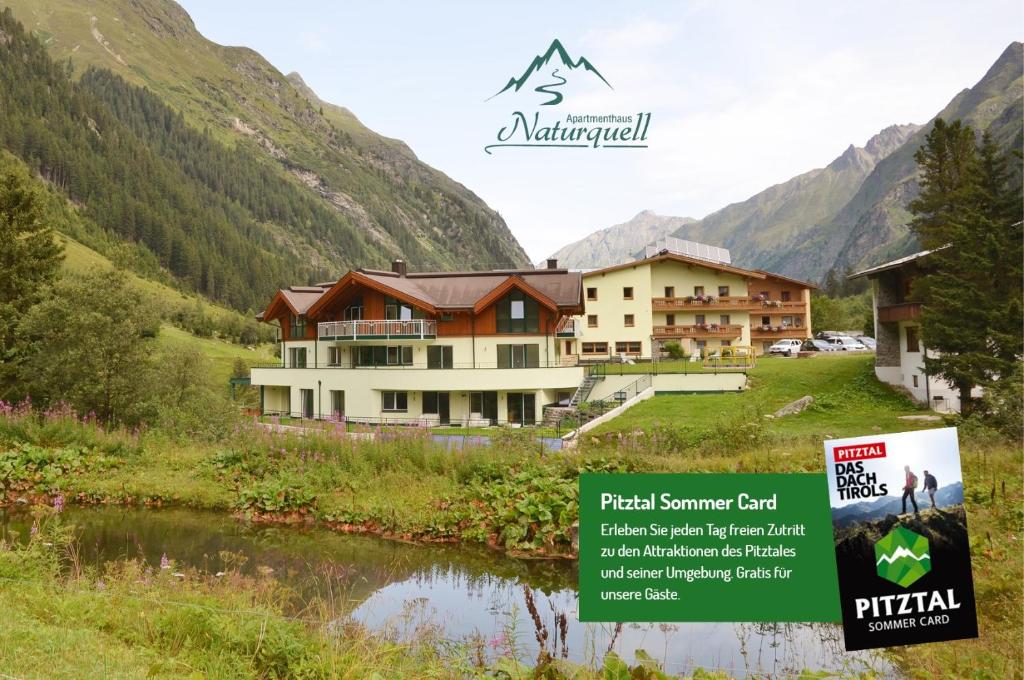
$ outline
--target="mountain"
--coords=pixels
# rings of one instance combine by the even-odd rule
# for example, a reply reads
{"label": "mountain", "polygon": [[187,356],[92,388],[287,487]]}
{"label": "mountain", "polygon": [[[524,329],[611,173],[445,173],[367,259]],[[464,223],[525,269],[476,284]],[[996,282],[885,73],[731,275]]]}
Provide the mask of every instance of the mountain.
{"label": "mountain", "polygon": [[[832,509],[833,524],[837,527],[846,527],[883,518],[889,515],[899,514],[902,509],[902,501],[900,496],[882,496],[873,501],[860,502],[841,507]],[[935,497],[936,503],[941,509],[946,506],[962,504],[964,499],[962,482],[958,482],[939,488]],[[924,491],[919,491],[914,495],[921,510],[932,507],[929,497]],[[908,499],[908,509],[912,509],[910,504]]]}
{"label": "mountain", "polygon": [[0,61],[18,69],[19,77],[0,78],[4,117],[16,113],[0,143],[61,190],[107,236],[117,236],[148,268],[170,273],[185,286],[242,309],[261,305],[273,289],[285,284],[334,277],[351,266],[378,265],[400,256],[417,268],[483,268],[528,265],[528,259],[500,216],[467,188],[420,161],[404,143],[375,134],[346,109],[323,102],[295,74],[284,76],[252,49],[217,45],[199,34],[187,12],[169,0],[97,0],[86,5],[72,0],[3,0],[32,36],[22,41],[16,21],[6,20],[0,38]]}
{"label": "mountain", "polygon": [[636,253],[649,243],[664,237],[680,227],[695,222],[694,218],[657,215],[649,210],[644,210],[626,222],[599,230],[580,240],[565,246],[554,253],[549,257],[558,259],[560,265],[574,269],[589,269],[610,266],[629,260]]}
{"label": "mountain", "polygon": [[698,221],[675,230],[673,236],[729,248],[734,262],[807,279],[807,269],[787,259],[792,248],[813,225],[829,223],[857,192],[864,181],[881,161],[903,145],[920,127],[915,125],[893,125],[879,132],[862,147],[852,145],[825,167],[809,171],[765,190],[744,201],[727,206]]}
{"label": "mountain", "polygon": [[[580,68],[595,75],[611,89],[611,86],[601,73],[585,58],[581,56],[577,61],[572,59],[559,40],[555,39],[544,54],[535,57],[523,73],[518,77],[511,77],[505,87],[491,97],[493,98],[511,89],[516,93],[529,81],[532,76],[548,66],[556,55],[561,66],[571,71]],[[545,94],[558,94],[541,89],[552,85],[544,85],[535,89]],[[561,78],[562,82],[554,85],[564,84],[565,79],[552,73],[551,75],[557,78]],[[555,104],[562,99],[559,95],[557,100],[548,103]]]}
{"label": "mountain", "polygon": [[[812,170],[769,188],[741,202],[729,205],[699,220],[681,224],[669,235],[729,248],[734,262],[742,266],[762,268],[806,280],[821,281],[833,269],[861,268],[913,252],[917,246],[907,226],[911,217],[905,206],[917,195],[915,152],[921,145],[931,125],[892,125],[871,138],[861,149],[852,145],[824,168]],[[963,120],[979,130],[988,130],[1003,148],[1021,150],[1024,144],[1024,45],[1017,41],[1008,46],[978,83],[958,93],[936,117]],[[586,248],[590,237],[559,250],[563,260],[587,262],[586,255],[574,256],[574,248]],[[642,248],[642,244],[629,253],[635,256]]]}
{"label": "mountain", "polygon": [[[908,228],[910,216],[905,207],[918,193],[916,164],[913,157],[930,128],[930,124],[925,126],[877,165],[855,194],[834,218],[809,230],[800,241],[791,244],[793,254],[768,262],[796,274],[818,279],[825,274],[830,265],[841,270],[862,268],[913,252],[918,248]],[[988,130],[1003,148],[1021,150],[1024,140],[1024,44],[1016,42],[1009,45],[977,84],[958,93],[936,117],[947,120],[962,119],[978,131]]]}

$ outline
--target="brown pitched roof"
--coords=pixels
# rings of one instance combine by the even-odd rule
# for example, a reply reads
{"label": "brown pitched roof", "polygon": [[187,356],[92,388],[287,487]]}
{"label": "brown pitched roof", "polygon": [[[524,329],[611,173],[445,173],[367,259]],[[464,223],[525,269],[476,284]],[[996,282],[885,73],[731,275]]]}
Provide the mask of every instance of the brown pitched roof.
{"label": "brown pitched roof", "polygon": [[559,269],[408,273],[404,277],[392,271],[360,269],[349,272],[335,283],[312,286],[293,286],[279,291],[262,316],[268,320],[282,316],[284,304],[294,315],[314,313],[350,285],[363,284],[421,306],[431,311],[442,309],[473,309],[490,298],[495,291],[519,287],[546,305],[561,308],[582,307],[582,273]]}
{"label": "brown pitched roof", "polygon": [[809,282],[762,270],[755,270],[766,275],[767,278],[779,279],[803,287],[815,289],[819,288],[816,284]]}

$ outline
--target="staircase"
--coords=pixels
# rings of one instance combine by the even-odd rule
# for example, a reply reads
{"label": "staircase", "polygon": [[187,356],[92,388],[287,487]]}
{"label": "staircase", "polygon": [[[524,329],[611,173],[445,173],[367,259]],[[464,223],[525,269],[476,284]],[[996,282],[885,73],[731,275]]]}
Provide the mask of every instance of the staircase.
{"label": "staircase", "polygon": [[601,374],[588,372],[580,384],[570,400],[569,407],[575,408],[587,400],[596,384],[604,379],[604,375]]}

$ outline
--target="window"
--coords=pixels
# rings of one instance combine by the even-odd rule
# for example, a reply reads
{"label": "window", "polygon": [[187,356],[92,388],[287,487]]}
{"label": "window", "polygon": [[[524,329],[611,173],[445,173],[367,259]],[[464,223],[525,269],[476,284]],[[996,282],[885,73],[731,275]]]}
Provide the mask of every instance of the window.
{"label": "window", "polygon": [[587,316],[587,323],[588,327],[593,328],[598,328],[598,316],[595,314],[591,314]]}
{"label": "window", "polygon": [[413,346],[361,346],[353,349],[353,364],[357,367],[372,367],[392,365],[413,365]]}
{"label": "window", "polygon": [[666,326],[674,326],[676,322],[675,319],[675,314],[666,314],[665,321]]}
{"label": "window", "polygon": [[342,348],[336,345],[328,346],[328,366],[340,366],[342,362]]}
{"label": "window", "polygon": [[694,295],[696,296],[705,294],[704,293],[704,287],[702,286],[695,286],[694,289]]}
{"label": "window", "polygon": [[331,409],[331,418],[339,418],[345,414],[345,404],[344,399],[345,393],[341,390],[329,390],[330,397]]}
{"label": "window", "polygon": [[497,368],[534,368],[539,367],[539,344],[499,344],[497,347]]}
{"label": "window", "polygon": [[705,315],[701,314],[697,314],[699,315],[695,315],[695,324],[700,325],[702,325],[706,323],[706,319]]}
{"label": "window", "polygon": [[629,286],[630,287],[623,287],[623,299],[628,300],[634,300],[634,291],[633,287]]}
{"label": "window", "polygon": [[422,410],[423,414],[429,414],[434,415],[438,414],[438,392],[434,391],[423,391],[423,408]]}
{"label": "window", "polygon": [[769,352],[770,349],[773,343],[769,342],[762,342],[762,348],[763,352]]}
{"label": "window", "polygon": [[399,392],[386,391],[382,393],[382,410],[386,412],[407,412],[408,408],[408,393],[403,391]]}
{"label": "window", "polygon": [[427,365],[428,369],[448,369],[453,368],[453,346],[445,346],[437,345],[427,347]]}
{"label": "window", "polygon": [[641,342],[637,341],[620,341],[615,343],[616,353],[619,354],[625,353],[630,354],[641,354]]}
{"label": "window", "polygon": [[912,377],[912,381],[913,387],[917,388],[919,386],[918,379],[919,376],[915,373]]}
{"label": "window", "polygon": [[306,368],[307,364],[306,357],[307,359],[307,349],[303,347],[297,348],[289,348],[289,366],[293,368]]}
{"label": "window", "polygon": [[669,298],[675,298],[675,291],[674,286],[664,286],[664,297]]}
{"label": "window", "polygon": [[595,301],[598,299],[597,288],[595,287],[588,287],[586,290],[587,301]]}
{"label": "window", "polygon": [[413,361],[413,350],[412,346],[387,346],[387,365],[412,365]]}
{"label": "window", "polygon": [[582,345],[582,354],[608,354],[608,343],[604,342],[584,342]]}
{"label": "window", "polygon": [[358,296],[344,309],[343,316],[343,320],[349,321],[356,320],[362,320],[364,310],[362,297]]}
{"label": "window", "polygon": [[730,340],[723,340],[721,341],[720,342],[720,346],[724,347],[728,347],[732,345]]}
{"label": "window", "polygon": [[539,306],[537,302],[519,290],[514,290],[499,301],[496,306],[496,328],[498,333],[537,333],[539,329]]}
{"label": "window", "polygon": [[729,325],[730,323],[730,315],[724,314],[726,315],[720,315],[720,322],[719,320],[720,325]]}
{"label": "window", "polygon": [[730,290],[729,286],[718,286],[718,293],[719,297],[726,297],[730,295]]}
{"label": "window", "polygon": [[766,326],[772,325],[771,324],[771,320],[770,316],[763,316],[765,315],[761,316],[761,325]]}
{"label": "window", "polygon": [[761,290],[760,295],[766,300],[770,299],[770,296],[769,291],[762,291]]}
{"label": "window", "polygon": [[698,349],[702,349],[706,348],[707,344],[707,340],[696,340],[696,346]]}
{"label": "window", "polygon": [[440,314],[440,322],[450,322],[454,320],[454,314],[449,312],[445,312]]}
{"label": "window", "polygon": [[507,415],[509,423],[514,423],[526,425],[533,425],[536,421],[536,395],[532,393],[509,392],[506,397],[507,407]]}
{"label": "window", "polygon": [[789,327],[793,326],[794,317],[790,315],[791,316],[782,316],[782,325],[785,327]]}
{"label": "window", "polygon": [[908,326],[906,329],[906,351],[915,353],[920,352],[919,329],[915,326]]}
{"label": "window", "polygon": [[291,316],[290,318],[289,339],[301,339],[305,337],[306,333],[306,321],[305,317],[299,316]]}
{"label": "window", "polygon": [[780,297],[781,301],[790,301],[791,299],[791,292],[789,291],[783,291],[780,293]]}
{"label": "window", "polygon": [[629,327],[633,327],[635,324],[635,318],[634,314],[624,314],[624,326]]}
{"label": "window", "polygon": [[313,418],[313,411],[314,397],[312,389],[300,389],[301,417],[311,419]]}
{"label": "window", "polygon": [[421,310],[415,308],[409,304],[389,296],[385,298],[385,319],[390,320],[411,320],[415,318],[423,318],[423,314]]}
{"label": "window", "polygon": [[903,281],[903,289],[904,299],[910,299],[912,291],[912,279],[906,277]]}

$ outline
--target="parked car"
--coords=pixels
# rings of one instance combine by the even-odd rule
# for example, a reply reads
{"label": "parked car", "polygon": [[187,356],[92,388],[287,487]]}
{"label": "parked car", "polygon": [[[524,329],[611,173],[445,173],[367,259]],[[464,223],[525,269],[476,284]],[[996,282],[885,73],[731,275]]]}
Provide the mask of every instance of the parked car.
{"label": "parked car", "polygon": [[800,351],[809,352],[832,352],[841,351],[840,348],[824,340],[816,339],[805,339],[800,348]]}
{"label": "parked car", "polygon": [[778,341],[769,348],[768,353],[774,355],[793,356],[801,348],[801,341],[797,339],[783,339]]}
{"label": "parked car", "polygon": [[868,336],[856,336],[856,339],[866,346],[869,350],[874,351],[876,348],[877,344],[875,339]]}
{"label": "parked car", "polygon": [[857,339],[849,336],[838,336],[827,339],[829,343],[841,350],[848,351],[867,351],[867,347]]}

